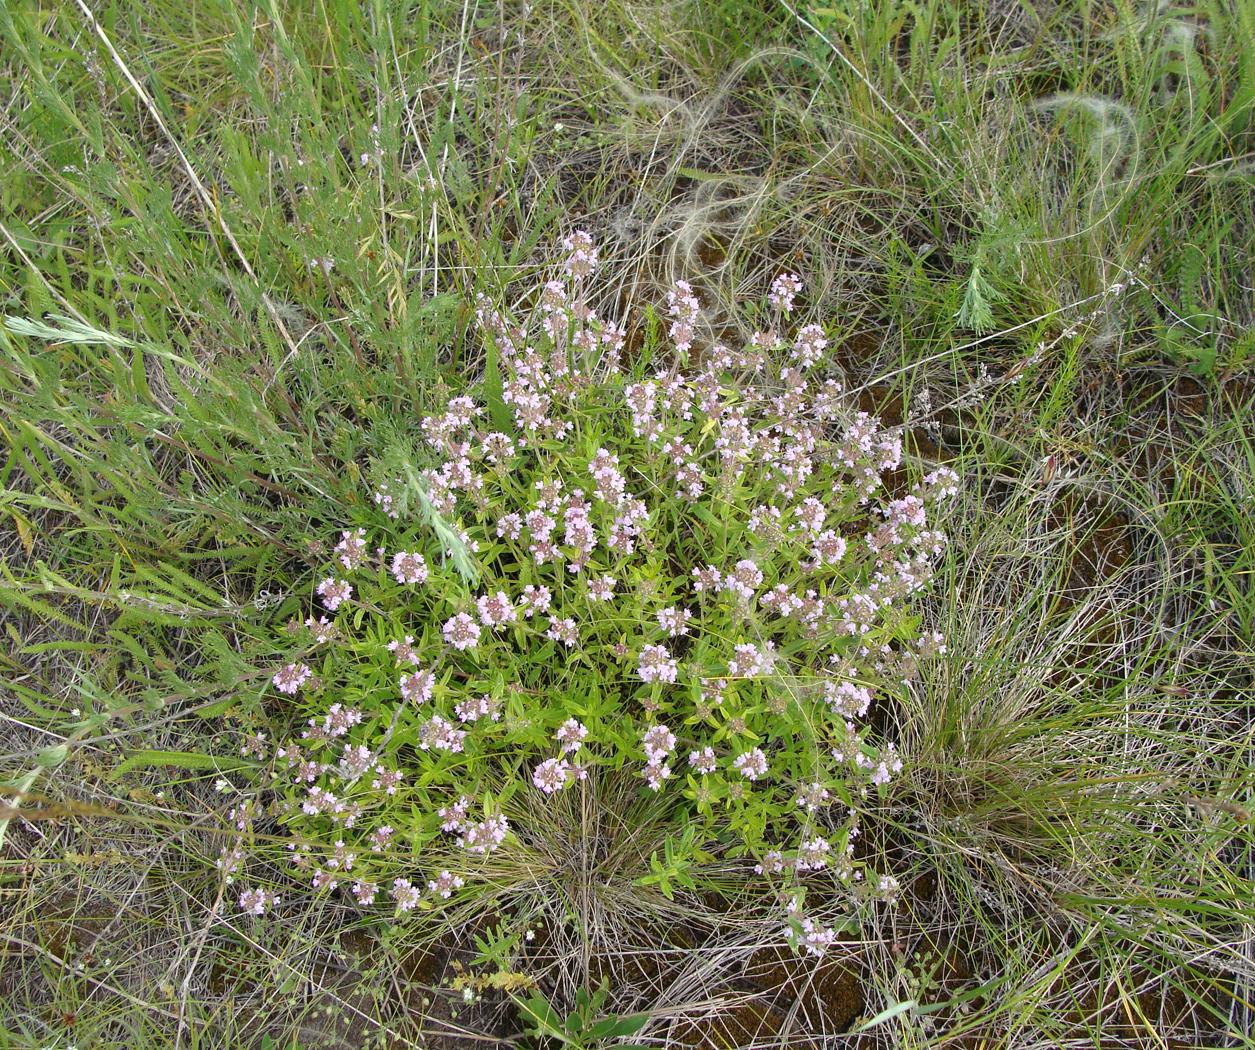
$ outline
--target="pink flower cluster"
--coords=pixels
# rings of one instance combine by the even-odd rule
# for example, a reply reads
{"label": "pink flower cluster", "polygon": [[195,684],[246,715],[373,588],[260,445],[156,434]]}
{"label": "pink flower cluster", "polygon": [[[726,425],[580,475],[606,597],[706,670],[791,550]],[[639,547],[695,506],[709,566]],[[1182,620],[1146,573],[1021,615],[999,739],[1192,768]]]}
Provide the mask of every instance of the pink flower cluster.
{"label": "pink flower cluster", "polygon": [[657,791],[661,789],[663,781],[671,776],[671,768],[667,763],[670,754],[674,751],[677,741],[673,732],[666,725],[656,724],[643,733],[642,745],[647,761],[642,774],[645,778],[651,790]]}
{"label": "pink flower cluster", "polygon": [[303,663],[289,663],[274,674],[271,681],[279,691],[288,695],[295,695],[301,687],[308,681],[312,674],[311,669]]}
{"label": "pink flower cluster", "polygon": [[641,650],[638,666],[638,673],[643,682],[676,683],[678,675],[678,664],[664,645],[646,645]]}

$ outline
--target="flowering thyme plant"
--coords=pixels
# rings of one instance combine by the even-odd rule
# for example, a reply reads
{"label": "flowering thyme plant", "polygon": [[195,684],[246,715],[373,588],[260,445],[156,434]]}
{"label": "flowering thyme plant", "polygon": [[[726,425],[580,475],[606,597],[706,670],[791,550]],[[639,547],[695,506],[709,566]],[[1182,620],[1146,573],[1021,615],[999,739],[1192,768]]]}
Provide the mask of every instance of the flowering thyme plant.
{"label": "flowering thyme plant", "polygon": [[[946,541],[931,521],[934,505],[956,491],[956,476],[945,468],[908,478],[900,436],[852,406],[822,369],[826,339],[818,324],[782,332],[802,283],[794,274],[776,278],[764,314],[772,324],[739,350],[717,345],[694,351],[700,306],[689,284],[678,282],[668,301],[672,365],[633,377],[616,364],[625,333],[595,316],[583,301],[598,258],[589,236],[569,237],[564,278],[545,284],[533,317],[521,328],[481,298],[477,325],[498,382],[485,384],[483,402],[461,395],[421,422],[427,464],[408,458],[387,477],[356,520],[347,522],[313,591],[301,651],[273,672],[273,687],[300,715],[302,731],[274,751],[295,862],[315,888],[349,893],[361,906],[430,907],[471,885],[489,854],[508,846],[514,833],[502,803],[515,792],[572,792],[595,771],[628,769],[646,792],[671,793],[677,832],[696,826],[699,840],[730,855],[750,855],[781,893],[794,941],[818,954],[835,936],[805,914],[798,888],[815,873],[868,886],[853,855],[860,800],[902,769],[892,743],[874,743],[864,722],[873,703],[943,645],[940,636],[921,632],[910,605]],[[246,889],[240,907],[259,913],[269,900]]]}

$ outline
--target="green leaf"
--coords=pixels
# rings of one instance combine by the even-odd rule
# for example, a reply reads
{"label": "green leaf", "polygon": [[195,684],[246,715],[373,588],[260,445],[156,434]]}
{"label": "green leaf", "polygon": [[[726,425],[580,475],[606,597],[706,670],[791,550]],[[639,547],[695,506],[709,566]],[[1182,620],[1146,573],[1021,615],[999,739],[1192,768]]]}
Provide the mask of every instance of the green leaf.
{"label": "green leaf", "polygon": [[64,743],[48,746],[40,751],[36,760],[41,767],[50,769],[55,768],[63,763],[68,753],[68,746]]}
{"label": "green leaf", "polygon": [[534,1034],[562,1037],[562,1018],[552,1006],[541,995],[536,995],[523,1000],[517,1000],[519,1008],[534,1027]]}
{"label": "green leaf", "polygon": [[588,1034],[594,1038],[606,1038],[633,1035],[641,1031],[649,1021],[649,1014],[635,1014],[622,1017],[611,1017],[598,1022],[589,1028]]}
{"label": "green leaf", "polygon": [[914,1009],[917,1005],[915,1000],[909,999],[890,1006],[856,1028],[854,1032],[861,1032],[877,1026]]}
{"label": "green leaf", "polygon": [[504,400],[499,361],[499,351],[494,340],[490,338],[485,343],[486,358],[483,373],[482,385],[484,398],[488,408],[490,418],[496,430],[509,435],[512,431],[512,416]]}
{"label": "green leaf", "polygon": [[[16,813],[20,805],[20,798],[14,797],[5,800],[6,808],[9,815],[0,818],[0,848],[2,848],[7,831],[12,815]],[[14,786],[17,796],[21,796],[30,791],[41,771],[41,767],[37,765],[26,773]]]}

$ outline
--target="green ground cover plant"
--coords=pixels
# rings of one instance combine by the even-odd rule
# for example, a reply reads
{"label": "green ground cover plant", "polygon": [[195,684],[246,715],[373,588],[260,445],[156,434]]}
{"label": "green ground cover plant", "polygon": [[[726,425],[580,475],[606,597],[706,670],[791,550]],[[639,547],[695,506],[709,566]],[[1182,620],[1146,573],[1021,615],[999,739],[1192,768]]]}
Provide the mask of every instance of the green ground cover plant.
{"label": "green ground cover plant", "polygon": [[17,2],[0,7],[0,620],[0,1046],[1226,1047],[1252,1042],[1251,827],[1253,151],[1255,15],[1246,3],[712,3],[162,2]]}
{"label": "green ground cover plant", "polygon": [[[893,742],[877,744],[861,726],[876,695],[917,676],[920,662],[947,651],[942,634],[921,627],[908,602],[928,581],[946,538],[930,521],[938,503],[957,494],[958,475],[942,466],[906,481],[901,436],[845,400],[841,385],[818,370],[827,342],[820,325],[782,331],[802,282],[792,273],[776,277],[760,330],[743,351],[715,344],[689,374],[674,362],[690,352],[701,308],[686,281],[669,293],[667,347],[644,347],[628,376],[618,364],[624,332],[594,316],[582,294],[597,272],[597,252],[588,234],[578,231],[566,240],[565,278],[546,282],[530,326],[514,323],[482,298],[477,317],[496,375],[483,406],[464,394],[421,422],[426,448],[390,449],[373,497],[329,550],[327,572],[314,587],[320,608],[292,627],[302,644],[270,682],[307,720],[299,735],[273,751],[263,733],[243,742],[241,753],[286,768],[286,813],[297,831],[294,861],[320,891],[342,884],[366,907],[385,889],[400,913],[450,898],[491,854],[490,880],[501,893],[509,864],[529,883],[537,867],[509,847],[527,842],[527,827],[513,829],[506,813],[519,790],[555,795],[605,771],[635,769],[654,793],[678,780],[684,802],[669,809],[668,865],[752,854],[764,879],[833,869],[846,885],[864,880],[854,855],[859,796],[884,788],[903,767]],[[818,956],[834,941],[834,930],[804,912],[799,884],[786,894],[791,938]],[[240,908],[260,916],[277,901],[275,890],[254,886],[240,893]],[[222,860],[232,877],[247,865],[247,850],[236,846]],[[881,874],[871,892],[896,897],[896,879]],[[424,888],[410,879],[416,861],[432,870]],[[644,877],[671,896],[665,870]],[[672,361],[656,373],[641,366],[652,358]],[[888,471],[896,471],[897,496],[883,488]]]}

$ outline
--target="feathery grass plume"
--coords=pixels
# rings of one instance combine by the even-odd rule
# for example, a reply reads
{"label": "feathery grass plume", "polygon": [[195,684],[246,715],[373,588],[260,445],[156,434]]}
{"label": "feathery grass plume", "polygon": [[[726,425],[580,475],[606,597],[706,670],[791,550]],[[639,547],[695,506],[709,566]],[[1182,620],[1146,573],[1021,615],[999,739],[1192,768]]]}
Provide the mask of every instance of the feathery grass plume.
{"label": "feathery grass plume", "polygon": [[427,490],[411,465],[407,464],[405,468],[405,476],[411,491],[418,503],[419,511],[424,521],[436,535],[443,554],[451,559],[459,574],[467,585],[473,588],[479,585],[480,569],[473,557],[463,533],[449,522],[434,504]]}
{"label": "feathery grass plume", "polygon": [[11,332],[17,335],[60,343],[84,345],[106,345],[123,348],[133,345],[130,340],[101,330],[75,318],[60,314],[47,314],[45,322],[24,317],[10,316],[5,317],[5,326]]}

